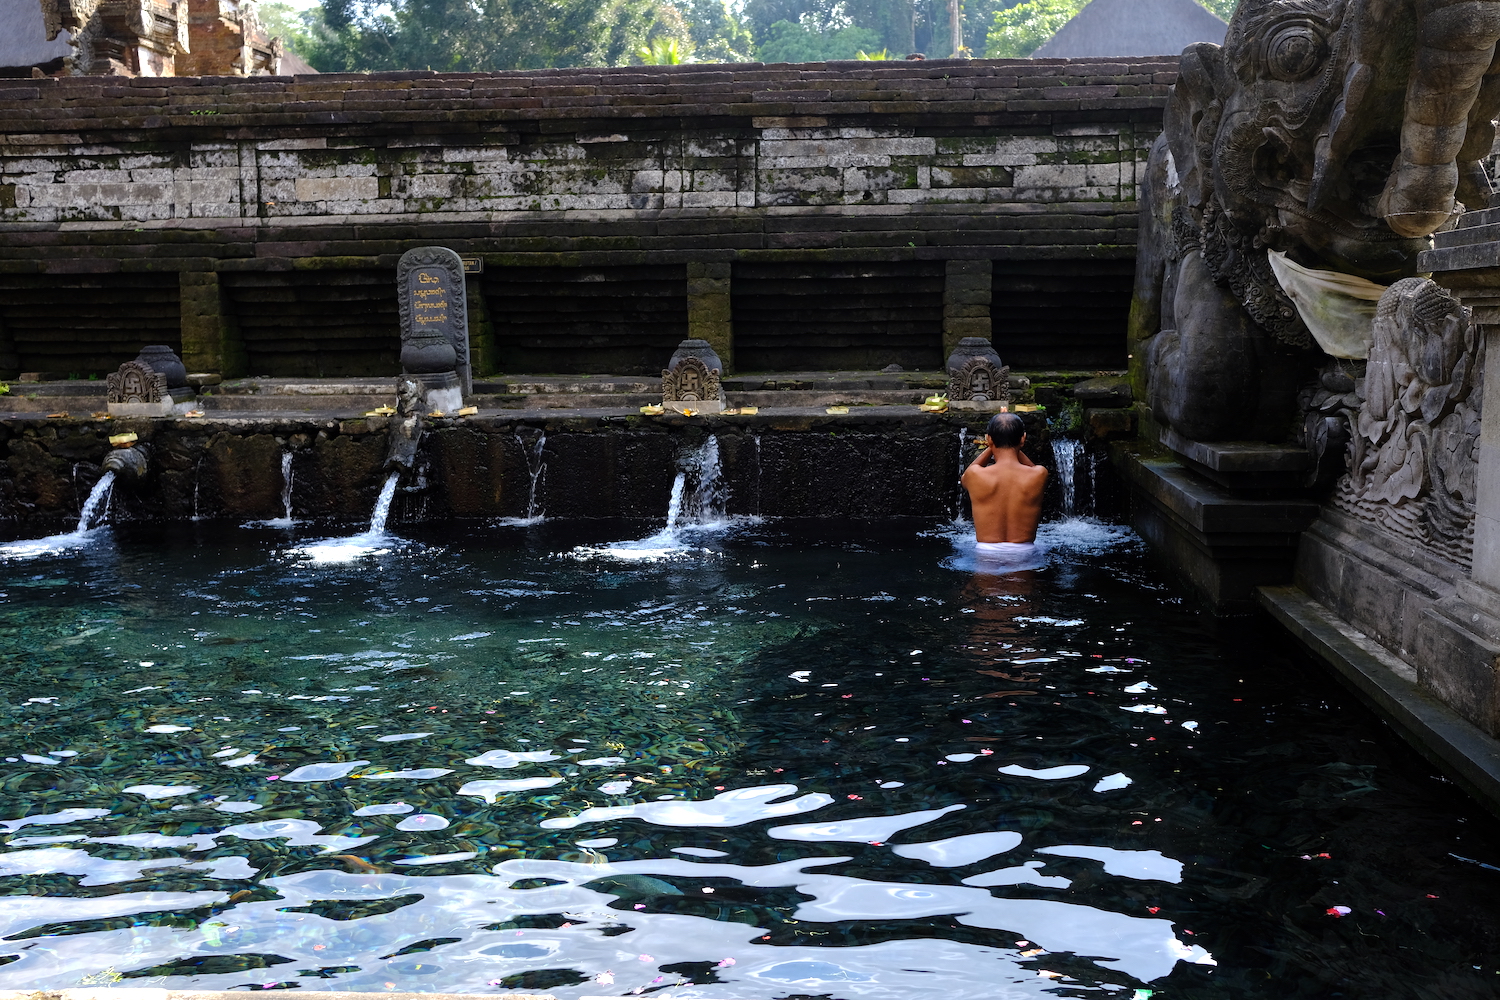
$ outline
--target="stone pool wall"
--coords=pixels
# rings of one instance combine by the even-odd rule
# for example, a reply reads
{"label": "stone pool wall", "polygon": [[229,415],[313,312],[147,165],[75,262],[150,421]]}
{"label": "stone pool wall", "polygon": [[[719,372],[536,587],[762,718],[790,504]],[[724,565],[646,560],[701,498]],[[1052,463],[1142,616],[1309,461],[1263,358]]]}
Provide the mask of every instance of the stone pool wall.
{"label": "stone pool wall", "polygon": [[[393,522],[457,518],[484,519],[527,516],[531,482],[528,457],[541,434],[546,471],[538,496],[540,513],[561,518],[663,518],[680,457],[712,434],[718,439],[729,513],[780,517],[949,518],[957,511],[960,432],[982,429],[984,417],[857,411],[848,415],[773,415],[722,417],[651,417],[554,412],[430,420],[416,476],[406,478],[393,510]],[[294,516],[356,523],[368,519],[385,476],[389,418],[304,417],[74,420],[0,419],[0,446],[9,474],[0,478],[0,522],[12,522],[23,536],[70,527],[97,478],[112,435],[134,430],[150,456],[151,474],[138,486],[119,485],[111,509],[114,520],[160,520],[213,516],[241,521],[283,517],[283,453],[292,453]],[[1042,415],[1029,414],[1028,451],[1039,464],[1053,464]]]}
{"label": "stone pool wall", "polygon": [[1005,361],[1022,368],[1122,368],[1136,237],[1136,185],[1176,72],[1176,57],[1121,60],[1003,60],[612,68],[488,74],[410,73],[283,78],[45,79],[0,84],[0,378],[27,370],[86,375],[111,370],[147,342],[178,347],[193,371],[293,376],[394,374],[396,347],[394,263],[406,248],[436,242],[481,259],[485,273],[472,276],[470,314],[478,371],[649,372],[685,335],[704,336],[739,370],[937,366],[958,337],[992,334]]}

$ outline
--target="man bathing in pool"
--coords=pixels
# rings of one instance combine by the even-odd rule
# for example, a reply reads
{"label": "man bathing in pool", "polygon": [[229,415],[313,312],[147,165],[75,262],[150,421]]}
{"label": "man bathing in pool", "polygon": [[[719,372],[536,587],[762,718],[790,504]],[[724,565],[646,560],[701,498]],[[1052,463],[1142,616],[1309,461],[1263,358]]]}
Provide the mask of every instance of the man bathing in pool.
{"label": "man bathing in pool", "polygon": [[1023,421],[1016,414],[1002,413],[992,417],[987,429],[988,444],[962,474],[962,483],[971,499],[978,554],[1023,563],[1033,557],[1047,470],[1034,464],[1021,450],[1026,438]]}

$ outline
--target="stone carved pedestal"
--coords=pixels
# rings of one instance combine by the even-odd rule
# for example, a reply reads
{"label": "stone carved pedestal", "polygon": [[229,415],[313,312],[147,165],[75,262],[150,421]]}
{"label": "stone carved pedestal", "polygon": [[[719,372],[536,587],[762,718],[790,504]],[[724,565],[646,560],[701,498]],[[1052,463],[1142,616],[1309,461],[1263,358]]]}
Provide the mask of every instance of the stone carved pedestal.
{"label": "stone carved pedestal", "polygon": [[170,348],[163,344],[144,347],[136,359],[125,363],[115,372],[106,376],[107,408],[111,416],[182,416],[196,407],[196,395],[187,382],[187,374],[182,362]]}
{"label": "stone carved pedestal", "polygon": [[969,409],[993,412],[1008,411],[1011,398],[1008,366],[1002,365],[1000,357],[986,337],[965,337],[960,340],[946,363],[949,406],[953,409]]}
{"label": "stone carved pedestal", "polygon": [[672,411],[719,412],[726,408],[727,400],[721,381],[723,364],[713,347],[706,340],[690,339],[681,342],[662,373],[663,407]]}

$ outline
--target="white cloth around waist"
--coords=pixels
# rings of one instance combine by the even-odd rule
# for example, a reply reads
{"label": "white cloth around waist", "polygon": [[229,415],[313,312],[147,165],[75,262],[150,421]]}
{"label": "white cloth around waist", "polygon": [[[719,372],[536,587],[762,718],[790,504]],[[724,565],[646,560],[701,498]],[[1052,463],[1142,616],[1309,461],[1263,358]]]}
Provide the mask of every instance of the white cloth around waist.
{"label": "white cloth around waist", "polygon": [[975,542],[975,551],[977,555],[1012,562],[1028,561],[1036,556],[1038,551],[1036,543],[986,542]]}

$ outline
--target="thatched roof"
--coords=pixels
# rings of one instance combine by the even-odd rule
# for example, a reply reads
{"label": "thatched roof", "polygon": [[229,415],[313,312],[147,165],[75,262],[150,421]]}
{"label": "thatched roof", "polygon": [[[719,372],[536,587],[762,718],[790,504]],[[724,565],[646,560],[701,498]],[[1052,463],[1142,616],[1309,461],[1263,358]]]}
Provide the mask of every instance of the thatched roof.
{"label": "thatched roof", "polygon": [[1178,54],[1189,45],[1199,42],[1222,44],[1227,28],[1226,22],[1192,0],[1093,0],[1032,55],[1037,58],[1095,58]]}

